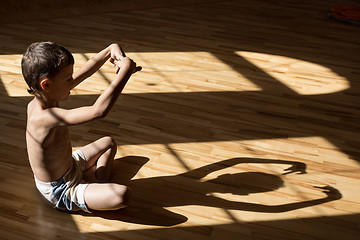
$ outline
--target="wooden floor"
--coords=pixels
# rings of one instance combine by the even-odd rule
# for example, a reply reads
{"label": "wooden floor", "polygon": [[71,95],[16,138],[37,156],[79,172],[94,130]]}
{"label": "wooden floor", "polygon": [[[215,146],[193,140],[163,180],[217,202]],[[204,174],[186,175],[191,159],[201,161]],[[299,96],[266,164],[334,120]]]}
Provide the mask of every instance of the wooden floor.
{"label": "wooden floor", "polygon": [[[29,5],[31,1],[19,0],[1,4],[0,37],[0,239],[133,239],[140,240],[177,239],[242,239],[347,239],[359,239],[360,231],[360,65],[359,28],[326,18],[327,11],[340,1],[293,0],[273,1],[264,0],[242,1],[221,0],[90,1],[52,1],[38,0],[36,5]],[[21,74],[20,65],[22,54],[31,42],[49,40],[60,43],[73,52],[77,69],[95,53],[113,42],[118,42],[139,65],[143,66],[143,71],[134,75],[107,119],[70,128],[74,149],[105,135],[112,135],[118,143],[118,151],[114,166],[114,181],[132,186],[134,198],[129,208],[120,211],[86,214],[69,214],[52,209],[43,202],[36,190],[27,158],[25,143],[26,105],[31,98],[27,93]],[[69,108],[92,103],[116,75],[108,63],[96,74],[74,90],[70,100],[62,105]],[[358,1],[347,0],[340,3],[360,6]]]}

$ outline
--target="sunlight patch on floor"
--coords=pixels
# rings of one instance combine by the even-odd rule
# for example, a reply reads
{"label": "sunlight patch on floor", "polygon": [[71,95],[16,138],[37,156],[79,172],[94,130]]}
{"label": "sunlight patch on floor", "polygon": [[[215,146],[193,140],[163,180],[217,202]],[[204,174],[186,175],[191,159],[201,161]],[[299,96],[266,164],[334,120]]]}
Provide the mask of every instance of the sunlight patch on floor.
{"label": "sunlight patch on floor", "polygon": [[[220,61],[210,53],[204,52],[148,52],[146,53],[127,53],[131,58],[143,67],[142,71],[132,76],[124,91],[125,93],[162,92],[192,92],[197,91],[201,92],[222,91],[261,91],[261,88],[239,73]],[[244,58],[297,93],[304,95],[326,94],[344,90],[350,87],[349,82],[326,67],[313,63],[287,57],[262,53],[239,51],[235,53]],[[0,77],[9,96],[29,96],[26,91],[26,86],[21,74],[21,53],[12,55],[0,55],[0,60],[2,64],[0,68]],[[111,63],[106,63],[100,70],[87,80],[85,84],[81,84],[71,92],[75,95],[92,94],[100,94],[115,77],[114,68]],[[74,53],[75,62],[74,71],[78,70],[86,61],[96,54],[94,53]]]}
{"label": "sunlight patch on floor", "polygon": [[[204,52],[167,52],[163,53],[153,52],[145,53],[127,53],[137,64],[143,67],[143,71],[134,74],[124,90],[124,93],[140,93],[149,92],[153,93],[164,92],[200,92],[223,91],[259,91],[262,89],[253,83],[227,65],[218,61],[218,59],[210,53]],[[21,54],[15,55],[0,55],[0,60],[3,64],[0,67],[0,76],[8,95],[13,97],[30,96],[26,91],[27,87],[21,74]],[[71,93],[73,95],[100,94],[109,84],[115,77],[115,68],[108,61],[101,69],[83,83],[77,86]],[[89,59],[96,53],[74,53],[75,60],[74,71],[76,71]],[[184,65],[184,61],[188,63]]]}
{"label": "sunlight patch on floor", "polygon": [[303,95],[312,95],[327,94],[342,91],[350,88],[350,82],[345,78],[340,76],[328,68],[317,64],[301,60],[283,56],[262,53],[242,51],[238,51],[236,54],[244,58],[283,84],[297,93]]}

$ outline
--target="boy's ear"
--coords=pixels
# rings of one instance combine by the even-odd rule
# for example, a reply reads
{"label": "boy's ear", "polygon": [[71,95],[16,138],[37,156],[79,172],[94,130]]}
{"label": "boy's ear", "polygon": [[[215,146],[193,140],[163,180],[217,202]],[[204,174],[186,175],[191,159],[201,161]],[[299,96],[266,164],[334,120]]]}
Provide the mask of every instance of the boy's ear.
{"label": "boy's ear", "polygon": [[40,85],[41,89],[42,89],[47,92],[49,91],[50,87],[50,80],[48,78],[44,78],[40,80]]}

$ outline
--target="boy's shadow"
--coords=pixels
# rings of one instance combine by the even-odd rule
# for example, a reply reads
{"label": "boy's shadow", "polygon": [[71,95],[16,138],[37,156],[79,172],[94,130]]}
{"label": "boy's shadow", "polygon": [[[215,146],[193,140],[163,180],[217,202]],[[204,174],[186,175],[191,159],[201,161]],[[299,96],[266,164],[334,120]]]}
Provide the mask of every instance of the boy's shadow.
{"label": "boy's shadow", "polygon": [[300,162],[252,158],[234,158],[211,164],[177,175],[135,179],[131,180],[143,165],[147,163],[149,159],[144,157],[134,156],[129,156],[115,160],[114,165],[113,181],[118,183],[128,185],[133,191],[133,198],[130,204],[127,208],[115,211],[104,211],[106,212],[95,211],[93,215],[102,217],[107,219],[111,219],[134,223],[161,226],[171,226],[182,223],[187,221],[187,217],[165,209],[167,207],[172,207],[188,205],[199,205],[226,209],[241,210],[259,212],[284,212],[320,204],[342,198],[340,192],[336,189],[329,186],[319,187],[326,195],[324,198],[292,203],[287,203],[279,205],[267,205],[245,202],[230,201],[219,197],[215,197],[212,193],[230,193],[236,195],[247,195],[253,193],[257,193],[273,191],[283,186],[284,182],[279,176],[260,172],[246,172],[231,174],[225,174],[208,181],[202,181],[200,180],[210,173],[242,163],[280,164],[291,165],[289,168],[285,169],[283,175],[293,173],[306,174],[306,165]]}

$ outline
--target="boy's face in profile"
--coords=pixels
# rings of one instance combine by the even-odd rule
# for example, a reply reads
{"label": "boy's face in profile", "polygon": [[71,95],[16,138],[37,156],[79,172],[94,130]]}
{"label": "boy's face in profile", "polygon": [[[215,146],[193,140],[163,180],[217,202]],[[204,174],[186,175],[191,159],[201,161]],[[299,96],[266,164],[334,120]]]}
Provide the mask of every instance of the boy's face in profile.
{"label": "boy's face in profile", "polygon": [[[73,78],[73,65],[71,64],[61,69],[59,73],[54,77],[53,78],[48,80],[48,85],[46,90],[51,96],[51,98],[57,101],[63,101],[67,99],[70,93],[70,91],[72,87],[74,79]],[[44,87],[43,88],[45,91]]]}

